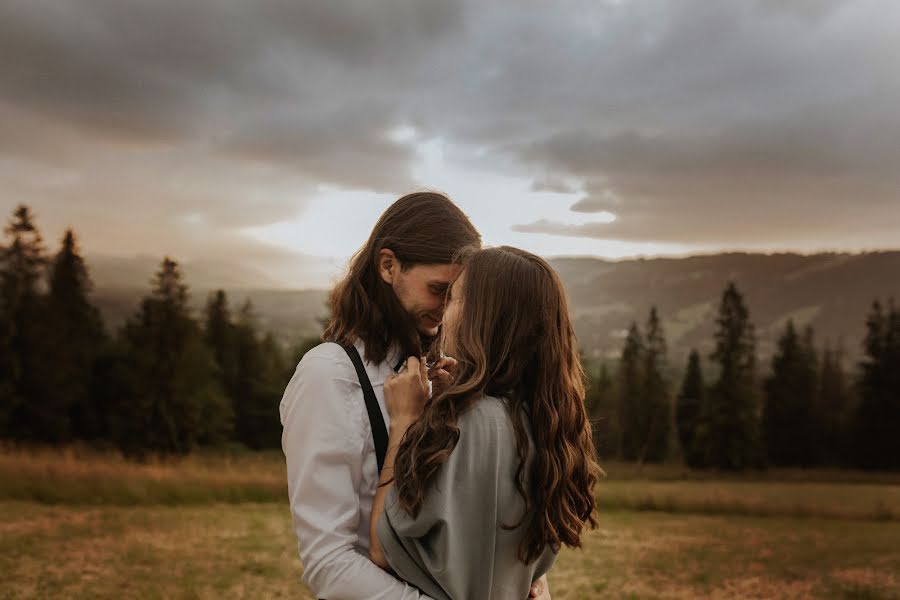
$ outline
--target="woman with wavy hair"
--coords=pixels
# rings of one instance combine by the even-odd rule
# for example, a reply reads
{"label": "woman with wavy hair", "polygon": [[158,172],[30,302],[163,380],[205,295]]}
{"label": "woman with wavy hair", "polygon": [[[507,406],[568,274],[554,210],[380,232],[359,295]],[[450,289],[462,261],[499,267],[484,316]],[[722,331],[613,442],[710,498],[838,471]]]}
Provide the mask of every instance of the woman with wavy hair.
{"label": "woman with wavy hair", "polygon": [[[525,599],[532,583],[550,569],[561,546],[580,547],[583,526],[596,527],[593,489],[599,473],[584,405],[584,376],[560,278],[542,258],[516,248],[502,247],[476,251],[466,258],[463,270],[450,288],[442,335],[444,349],[450,356],[428,371],[418,357],[409,357],[406,371],[385,383],[385,396],[390,414],[389,448],[373,508],[371,558],[437,600]],[[427,379],[433,379],[430,398]]]}

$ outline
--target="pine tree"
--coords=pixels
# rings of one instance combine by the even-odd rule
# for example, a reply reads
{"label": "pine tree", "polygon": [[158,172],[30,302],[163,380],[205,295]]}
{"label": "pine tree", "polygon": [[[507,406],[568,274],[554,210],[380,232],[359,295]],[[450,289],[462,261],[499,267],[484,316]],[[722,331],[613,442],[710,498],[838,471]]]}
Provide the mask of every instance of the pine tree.
{"label": "pine tree", "polygon": [[600,364],[599,370],[590,372],[589,384],[586,396],[586,407],[591,424],[594,444],[598,457],[605,459],[614,456],[618,445],[617,427],[613,389],[613,381],[605,361]]}
{"label": "pine tree", "polygon": [[144,421],[145,400],[145,390],[140,389],[138,354],[126,339],[124,333],[118,337],[110,340],[102,346],[96,357],[89,389],[93,420],[86,424],[90,427],[88,438],[99,445],[110,443],[116,444],[128,455],[141,456],[152,450],[146,446],[145,432],[139,428]]}
{"label": "pine tree", "polygon": [[660,462],[666,457],[668,449],[671,411],[668,388],[664,375],[666,364],[666,343],[656,307],[653,306],[648,319],[643,374],[644,384],[642,405],[647,412],[648,420],[646,435],[643,447],[638,461]]}
{"label": "pine tree", "polygon": [[200,329],[189,313],[187,287],[183,284],[178,264],[166,257],[155,279],[152,294],[144,298],[138,311],[124,327],[123,337],[129,353],[134,397],[121,407],[124,413],[116,422],[124,429],[115,432],[121,446],[125,452],[139,455],[148,451],[164,454],[188,453],[196,444],[223,442],[233,423],[229,405],[216,379],[215,360],[203,341]]}
{"label": "pine tree", "polygon": [[701,409],[705,401],[705,386],[703,378],[699,354],[696,350],[692,350],[689,357],[685,375],[676,405],[676,427],[684,459],[687,465],[694,468],[704,467],[702,452],[699,452],[695,440]]}
{"label": "pine tree", "polygon": [[744,300],[734,284],[730,282],[723,294],[717,319],[716,346],[710,358],[719,365],[719,376],[709,392],[701,414],[697,435],[698,449],[702,449],[704,463],[712,467],[737,470],[761,464],[761,452],[759,424],[760,413],[756,390],[755,335]]}
{"label": "pine tree", "polygon": [[891,300],[886,311],[875,301],[866,322],[867,332],[864,342],[865,357],[860,364],[860,401],[854,420],[854,444],[853,452],[857,466],[869,469],[894,469],[900,467],[900,438],[895,429],[900,421],[900,312]]}
{"label": "pine tree", "polygon": [[778,343],[778,349],[772,360],[772,374],[765,382],[766,395],[762,423],[767,459],[776,466],[798,466],[809,467],[816,463],[817,446],[818,415],[814,412],[817,389],[817,361],[810,328],[803,337],[796,331],[793,321],[789,321]]}
{"label": "pine tree", "polygon": [[632,323],[627,334],[621,357],[618,371],[619,407],[621,439],[620,456],[626,460],[637,460],[646,441],[651,417],[645,405],[644,380],[643,372],[645,349],[640,331],[636,323]]}
{"label": "pine tree", "polygon": [[5,246],[0,246],[0,439],[11,437],[13,430],[12,423],[20,402],[19,396],[16,392],[16,386],[19,376],[19,361],[13,350],[14,326],[13,318],[14,313],[5,289],[4,283],[7,279],[6,270],[6,257],[8,250]]}
{"label": "pine tree", "polygon": [[205,311],[205,321],[204,334],[206,343],[213,353],[219,369],[220,381],[222,388],[229,396],[233,397],[236,384],[237,372],[237,354],[235,325],[232,320],[228,306],[227,297],[223,290],[218,290],[208,298]]}
{"label": "pine tree", "polygon": [[2,308],[0,319],[0,366],[4,367],[0,374],[0,435],[9,438],[32,441],[53,441],[68,429],[67,419],[55,410],[53,392],[44,376],[47,366],[44,362],[47,354],[46,303],[42,288],[47,263],[42,239],[29,208],[19,205],[4,231],[10,241],[0,257],[0,304]]}
{"label": "pine tree", "polygon": [[[71,437],[83,439],[95,439],[99,434],[102,415],[94,404],[89,391],[95,360],[107,338],[99,311],[88,300],[91,284],[86,266],[78,251],[75,235],[70,228],[65,233],[60,250],[51,265],[50,286],[48,297],[48,320],[52,342],[52,369],[47,369],[47,376],[53,380],[56,409],[60,416],[68,415],[71,422]],[[58,441],[66,441],[61,432],[57,432]]]}
{"label": "pine tree", "polygon": [[278,410],[278,404],[286,382],[283,375],[287,368],[280,348],[271,334],[260,340],[257,331],[256,317],[249,299],[241,308],[235,332],[237,360],[238,367],[233,399],[237,425],[236,434],[237,440],[253,449],[276,447],[280,444],[281,429]]}
{"label": "pine tree", "polygon": [[264,360],[264,368],[262,373],[262,377],[268,387],[275,390],[277,393],[279,403],[281,395],[289,380],[284,374],[287,370],[287,362],[283,348],[271,331],[267,331],[261,342],[261,350]]}
{"label": "pine tree", "polygon": [[826,346],[822,354],[818,393],[815,412],[818,416],[819,429],[817,439],[817,446],[820,462],[830,465],[837,465],[844,461],[848,444],[849,412],[852,404],[851,393],[843,367],[843,354],[840,348],[833,349]]}
{"label": "pine tree", "polygon": [[[18,372],[19,366],[12,349],[13,333],[12,312],[8,307],[8,299],[0,293],[0,439],[11,437],[12,433],[12,420],[19,403],[15,388],[15,384],[18,378]],[[0,246],[0,253],[5,252],[4,248]]]}

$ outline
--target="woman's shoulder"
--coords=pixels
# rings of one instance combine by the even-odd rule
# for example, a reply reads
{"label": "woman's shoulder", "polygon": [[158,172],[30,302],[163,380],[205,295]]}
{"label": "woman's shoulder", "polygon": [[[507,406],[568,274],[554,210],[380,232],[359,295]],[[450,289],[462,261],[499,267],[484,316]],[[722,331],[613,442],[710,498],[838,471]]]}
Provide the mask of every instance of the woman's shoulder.
{"label": "woman's shoulder", "polygon": [[514,439],[515,434],[510,414],[508,401],[502,397],[483,395],[475,401],[470,409],[459,419],[460,437],[476,444],[489,440],[509,440]]}
{"label": "woman's shoulder", "polygon": [[480,421],[484,420],[493,421],[509,421],[509,403],[507,398],[483,394],[473,402],[470,409],[463,416],[461,421]]}

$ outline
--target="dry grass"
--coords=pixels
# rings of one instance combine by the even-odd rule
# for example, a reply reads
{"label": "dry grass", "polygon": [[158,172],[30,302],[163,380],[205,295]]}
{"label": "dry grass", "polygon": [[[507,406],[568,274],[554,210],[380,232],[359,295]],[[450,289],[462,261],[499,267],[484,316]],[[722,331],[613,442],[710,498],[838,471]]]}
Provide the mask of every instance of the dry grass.
{"label": "dry grass", "polygon": [[239,598],[311,598],[298,582],[300,573],[287,508],[271,504],[256,504],[173,507],[65,507],[2,502],[0,512],[0,570],[4,575],[0,598],[68,598],[125,599],[182,598],[186,599]]}
{"label": "dry grass", "polygon": [[552,573],[551,582],[555,598],[819,598],[898,598],[900,588],[900,523],[883,524],[835,520],[677,515],[624,512],[612,512],[602,515],[600,528],[588,536],[582,551],[564,551]]}
{"label": "dry grass", "polygon": [[597,504],[603,509],[619,509],[675,513],[706,514],[724,514],[754,516],[815,517],[858,520],[900,521],[900,486],[894,485],[848,484],[840,483],[716,480],[704,481],[613,481],[605,481],[600,487]]}
{"label": "dry grass", "polygon": [[[286,501],[284,463],[280,453],[197,455],[178,460],[131,463],[116,455],[75,448],[58,451],[3,448],[0,457],[0,600],[49,597],[132,598],[310,598],[298,581],[299,569]],[[609,477],[599,486],[600,528],[586,536],[584,551],[564,550],[550,577],[554,598],[817,598],[900,599],[900,481],[897,474],[821,471],[771,471],[745,474],[697,473],[670,466],[638,467],[613,463],[604,465]]]}
{"label": "dry grass", "polygon": [[[12,599],[49,597],[115,599],[146,598],[312,598],[298,581],[299,567],[287,507],[273,504],[224,504],[178,507],[66,507],[7,502],[0,504],[0,570],[4,575],[0,598]],[[840,520],[707,516],[615,511],[601,514],[601,526],[586,536],[584,550],[564,550],[550,575],[553,597],[558,600],[605,598],[715,598],[852,598],[887,599],[900,597],[900,523],[855,522]]]}
{"label": "dry grass", "polygon": [[[180,459],[137,464],[112,453],[99,453],[81,448],[28,450],[0,448],[0,500],[32,501],[48,504],[157,505],[185,505],[218,502],[283,502],[287,496],[283,456],[279,452],[195,455]],[[697,514],[732,514],[754,516],[818,517],[875,520],[900,520],[900,475],[841,471],[759,471],[742,475],[688,471],[671,465],[639,467],[613,462],[604,466],[608,476],[599,486],[598,503],[602,510],[629,510]]]}
{"label": "dry grass", "polygon": [[804,483],[827,483],[889,485],[900,485],[900,471],[890,472],[867,471],[831,468],[803,469],[799,468],[772,468],[761,470],[751,470],[739,472],[710,470],[693,470],[682,465],[673,463],[640,465],[636,463],[603,460],[601,464],[609,479],[617,481],[718,481]]}
{"label": "dry grass", "polygon": [[145,504],[203,504],[211,502],[256,502],[283,501],[287,498],[284,461],[280,453],[198,455],[162,461],[158,459],[140,463],[129,461],[114,453],[99,453],[87,449],[74,447],[61,450],[4,448],[0,453],[0,499],[49,503],[134,505]]}

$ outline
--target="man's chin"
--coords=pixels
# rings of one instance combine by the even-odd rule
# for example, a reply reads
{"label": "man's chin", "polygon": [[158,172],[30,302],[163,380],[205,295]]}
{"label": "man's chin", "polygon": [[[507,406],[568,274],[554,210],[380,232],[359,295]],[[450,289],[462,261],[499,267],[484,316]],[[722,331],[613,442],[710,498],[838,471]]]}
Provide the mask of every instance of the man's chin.
{"label": "man's chin", "polygon": [[418,328],[420,335],[426,338],[433,338],[437,336],[439,332],[439,326],[431,327],[420,324]]}

